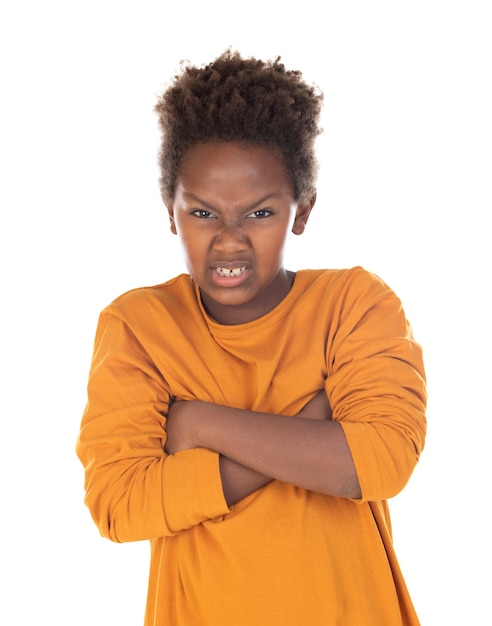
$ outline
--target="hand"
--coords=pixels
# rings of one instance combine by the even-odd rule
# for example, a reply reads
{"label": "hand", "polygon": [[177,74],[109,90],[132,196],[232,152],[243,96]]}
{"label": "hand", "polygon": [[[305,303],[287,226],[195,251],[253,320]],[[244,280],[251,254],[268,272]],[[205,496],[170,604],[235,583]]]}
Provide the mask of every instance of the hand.
{"label": "hand", "polygon": [[[195,448],[200,445],[195,436],[195,430],[193,417],[199,415],[202,423],[205,418],[206,410],[212,408],[217,411],[218,407],[205,402],[195,401],[174,401],[170,406],[167,416],[166,431],[167,436],[164,451],[169,454],[173,454],[182,450]],[[311,399],[297,415],[297,417],[320,421],[327,420],[331,421],[332,417],[332,412],[328,399],[324,390],[321,390]]]}
{"label": "hand", "polygon": [[301,417],[306,419],[319,420],[332,420],[332,410],[325,391],[321,390],[309,401],[297,415],[297,417]]}
{"label": "hand", "polygon": [[188,410],[194,405],[199,403],[195,401],[173,401],[168,410],[166,425],[166,441],[164,449],[167,454],[173,454],[182,450],[194,448],[198,446],[193,445],[191,421],[193,411]]}

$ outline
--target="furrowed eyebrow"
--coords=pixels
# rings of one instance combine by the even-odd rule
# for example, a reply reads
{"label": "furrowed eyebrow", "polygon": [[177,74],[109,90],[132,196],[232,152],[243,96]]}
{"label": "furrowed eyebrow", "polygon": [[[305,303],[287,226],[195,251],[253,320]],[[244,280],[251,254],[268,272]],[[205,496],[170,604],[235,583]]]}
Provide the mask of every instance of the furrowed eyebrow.
{"label": "furrowed eyebrow", "polygon": [[[279,195],[275,193],[271,193],[265,195],[265,196],[245,207],[244,210],[246,212],[252,211],[269,199],[278,199]],[[185,192],[183,195],[188,199],[193,200],[199,203],[208,210],[215,212],[218,210],[210,204],[194,194],[190,192]]]}
{"label": "furrowed eyebrow", "polygon": [[186,199],[193,200],[195,201],[206,208],[211,210],[211,211],[215,210],[214,207],[200,198],[194,194],[186,192],[182,195],[184,195]]}

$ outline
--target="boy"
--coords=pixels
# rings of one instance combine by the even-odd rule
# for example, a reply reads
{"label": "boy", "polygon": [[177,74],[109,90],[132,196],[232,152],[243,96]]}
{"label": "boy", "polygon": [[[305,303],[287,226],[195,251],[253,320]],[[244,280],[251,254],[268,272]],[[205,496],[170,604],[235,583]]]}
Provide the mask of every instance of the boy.
{"label": "boy", "polygon": [[394,553],[386,499],[396,495],[407,482],[424,446],[426,389],[421,355],[397,297],[380,279],[362,269],[288,271],[283,264],[283,249],[289,233],[302,234],[315,202],[316,162],[314,152],[322,96],[296,72],[286,70],[281,61],[263,62],[228,51],[206,67],[185,66],[155,106],[162,130],[161,189],[173,232],[182,241],[188,272],[162,285],[134,290],[120,297],[102,312],[98,326],[86,408],[76,449],[86,471],[86,502],[102,535],[116,542],[149,539],[152,551],[145,626],[178,625],[291,626],[415,626],[418,622]]}

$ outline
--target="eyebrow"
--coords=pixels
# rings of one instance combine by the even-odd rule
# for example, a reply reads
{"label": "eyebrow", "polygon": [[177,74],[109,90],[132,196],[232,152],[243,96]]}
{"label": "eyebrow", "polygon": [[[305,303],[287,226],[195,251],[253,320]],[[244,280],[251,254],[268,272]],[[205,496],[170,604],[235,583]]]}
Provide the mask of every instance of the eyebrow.
{"label": "eyebrow", "polygon": [[[244,208],[245,211],[249,211],[253,210],[267,200],[272,199],[278,199],[280,196],[276,193],[272,192],[255,201],[249,205]],[[212,211],[217,211],[218,209],[194,194],[190,192],[184,192],[183,194],[185,198],[195,200],[208,209]]]}

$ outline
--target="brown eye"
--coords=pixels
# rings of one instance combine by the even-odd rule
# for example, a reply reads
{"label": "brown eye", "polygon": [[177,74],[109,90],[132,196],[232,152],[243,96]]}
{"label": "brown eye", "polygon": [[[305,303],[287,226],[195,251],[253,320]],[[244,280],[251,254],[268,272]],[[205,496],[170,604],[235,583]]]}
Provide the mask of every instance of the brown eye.
{"label": "brown eye", "polygon": [[198,209],[193,211],[192,210],[192,214],[200,219],[208,219],[213,217],[213,214],[205,210]]}
{"label": "brown eye", "polygon": [[248,218],[257,219],[263,219],[272,215],[272,211],[268,209],[262,209],[255,211],[249,215],[248,214]]}

